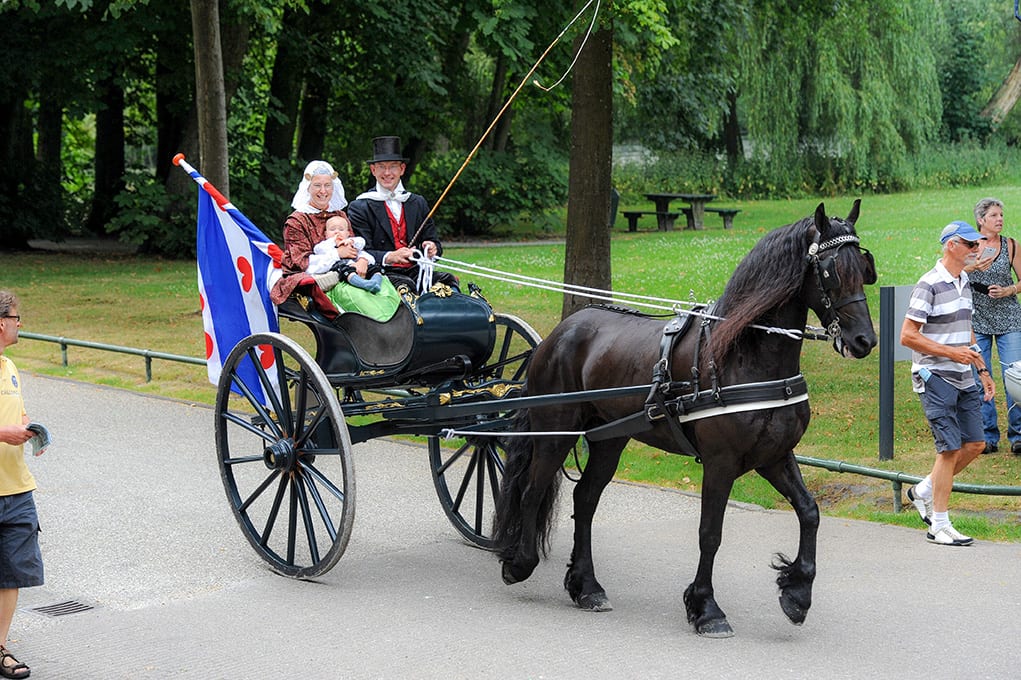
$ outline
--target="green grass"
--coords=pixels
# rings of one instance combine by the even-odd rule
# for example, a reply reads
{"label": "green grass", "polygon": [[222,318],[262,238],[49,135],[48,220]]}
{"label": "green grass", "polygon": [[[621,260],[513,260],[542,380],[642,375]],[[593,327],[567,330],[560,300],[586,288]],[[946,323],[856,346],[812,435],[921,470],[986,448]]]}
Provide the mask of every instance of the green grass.
{"label": "green grass", "polygon": [[[1,286],[19,293],[26,331],[197,356],[203,353],[194,261],[174,262],[135,257],[91,257],[74,254],[32,253],[7,255]],[[896,366],[895,423],[895,460],[878,461],[878,350],[859,362],[841,358],[825,342],[806,342],[801,366],[809,382],[813,420],[796,453],[921,476],[930,470],[934,454],[931,437],[916,396],[910,391],[907,363]],[[707,231],[655,232],[652,218],[640,223],[639,233],[626,233],[626,221],[619,217],[612,241],[613,288],[656,297],[705,300],[718,297],[735,266],[765,232],[811,214],[820,200],[734,201],[721,199],[718,204],[741,208],[733,230],[723,232],[717,215],[707,215]],[[1021,206],[1021,186],[930,191],[864,198],[857,228],[863,244],[876,255],[880,283],[866,291],[878,331],[879,286],[911,285],[939,258],[938,232],[953,219],[973,220],[971,208],[983,196],[999,197],[1007,206],[1005,233],[1019,235],[1011,206]],[[216,390],[206,380],[204,367],[155,360],[152,383],[146,383],[143,358],[70,347],[65,369],[57,345],[25,339],[7,351],[24,370],[94,382],[203,403],[212,403]],[[921,527],[912,512],[893,513],[893,495],[890,482],[803,466],[805,480],[827,514]],[[447,257],[487,267],[558,281],[562,280],[564,246],[553,239],[536,245],[523,243],[536,236],[518,225],[512,237],[519,243],[477,247],[448,243]],[[1021,541],[1018,497],[955,494],[950,503],[959,529],[984,539]],[[626,452],[618,475],[629,480],[698,491],[702,468],[693,460],[632,444]],[[545,336],[558,321],[561,304],[558,294],[482,278],[475,279],[497,311],[518,315]],[[1000,454],[978,458],[959,479],[974,484],[1018,485],[1021,478],[1021,457]],[[788,504],[760,478],[750,474],[736,483],[733,499],[784,509]],[[846,215],[854,197],[825,198],[828,213]],[[286,322],[284,332],[308,342],[305,328]],[[646,204],[620,208],[648,209]]]}

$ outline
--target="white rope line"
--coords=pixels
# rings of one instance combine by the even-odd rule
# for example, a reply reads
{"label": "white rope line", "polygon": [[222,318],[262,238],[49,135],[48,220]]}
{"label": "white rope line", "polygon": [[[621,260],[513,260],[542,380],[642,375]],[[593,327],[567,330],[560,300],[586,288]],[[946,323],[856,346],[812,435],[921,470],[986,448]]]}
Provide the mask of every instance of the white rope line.
{"label": "white rope line", "polygon": [[[502,271],[441,257],[434,257],[432,263],[450,271],[511,283],[598,300],[612,302],[619,298],[626,298],[626,302],[631,305],[674,312],[679,315],[690,315],[710,320],[722,321],[726,318],[695,309],[688,310],[680,309],[682,305],[695,306],[695,302],[652,297],[580,286],[553,281]],[[748,326],[772,334],[779,334],[796,340],[804,339],[807,331],[814,333],[825,333],[826,329],[820,327],[806,326],[806,330],[789,329],[752,324]],[[418,261],[426,259],[416,250],[411,259]],[[670,303],[671,307],[642,301],[649,300]]]}
{"label": "white rope line", "polygon": [[[431,266],[439,265],[445,269],[465,274],[557,292],[611,302],[618,298],[626,298],[626,302],[631,305],[670,311],[679,315],[686,314],[717,321],[722,321],[726,318],[696,310],[683,310],[678,307],[685,305],[694,307],[697,302],[654,297],[587,287],[556,281],[552,281],[510,272],[503,271],[439,256],[434,256],[431,261],[415,248],[410,259],[420,263],[429,261]],[[750,324],[749,328],[754,328],[772,334],[779,334],[796,339],[804,339],[805,330],[789,329]],[[827,333],[827,328],[806,326],[806,330],[816,333]],[[670,307],[644,302],[646,300],[670,303]]]}
{"label": "white rope line", "polygon": [[556,287],[551,289],[565,292],[592,293],[603,295],[610,295],[617,298],[628,298],[640,301],[650,301],[666,303],[670,305],[669,310],[678,305],[694,306],[698,303],[691,301],[685,301],[634,294],[616,291],[610,291],[560,282],[551,281],[515,273],[497,270],[470,263],[439,257],[436,261],[440,261],[450,268],[460,267],[459,271],[466,273],[488,272],[496,276],[489,277],[505,281],[512,279],[524,285],[538,283]]}
{"label": "white rope line", "polygon": [[418,250],[414,248],[412,257],[418,264],[419,274],[418,272],[417,290],[426,291],[431,288],[433,279],[434,261],[426,257]]}
{"label": "white rope line", "polygon": [[[774,399],[765,399],[760,401],[734,405],[723,405],[682,414],[669,416],[682,423],[723,415],[729,415],[751,411],[781,408],[808,401],[810,396],[806,393],[794,397]],[[451,428],[444,428],[439,431],[439,435],[447,441],[457,436],[468,437],[533,437],[556,436],[588,436],[588,431],[533,431],[523,432],[509,431],[505,432],[488,431],[459,430]]]}
{"label": "white rope line", "polygon": [[[573,69],[593,30],[599,15],[600,3],[596,1],[596,7],[593,13],[592,19],[583,39],[570,65],[560,78],[550,86],[543,86],[537,79],[533,79],[533,84],[545,92],[549,92],[563,82]],[[592,4],[593,0],[590,0],[579,12],[564,29],[558,39],[573,25]]]}
{"label": "white rope line", "polygon": [[529,432],[504,432],[461,430],[450,428],[444,428],[439,431],[439,435],[446,440],[450,440],[457,436],[511,437],[546,436],[584,436],[588,433],[584,431],[557,431]]}

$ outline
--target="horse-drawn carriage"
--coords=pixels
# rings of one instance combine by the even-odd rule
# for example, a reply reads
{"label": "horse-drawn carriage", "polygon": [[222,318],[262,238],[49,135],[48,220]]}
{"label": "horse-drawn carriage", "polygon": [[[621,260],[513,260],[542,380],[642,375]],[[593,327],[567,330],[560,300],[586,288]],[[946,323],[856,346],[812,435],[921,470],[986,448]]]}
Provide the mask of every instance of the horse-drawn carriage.
{"label": "horse-drawn carriage", "polygon": [[279,573],[298,578],[315,577],[333,567],[346,549],[356,508],[352,444],[390,435],[426,435],[431,473],[442,507],[454,527],[471,545],[498,550],[505,584],[528,579],[548,543],[561,466],[581,435],[589,442],[587,463],[574,491],[574,545],[564,584],[572,598],[582,609],[609,610],[609,601],[594,574],[590,527],[602,491],[612,478],[625,445],[633,438],[666,451],[697,456],[703,466],[699,569],[683,596],[688,619],[702,636],[728,636],[732,631],[713,594],[712,573],[729,492],[736,478],[754,469],[792,503],[800,524],[799,552],[793,560],[779,554],[775,563],[782,610],[794,623],[802,623],[811,604],[819,510],[802,480],[793,451],[810,419],[807,386],[799,367],[808,311],[813,309],[825,326],[825,335],[842,356],[862,358],[877,344],[863,286],[876,282],[875,262],[854,231],[858,201],[846,219],[827,217],[821,204],[814,215],[768,233],[740,263],[716,304],[655,317],[616,307],[594,306],[566,318],[543,341],[525,321],[493,311],[474,285],[465,294],[440,288],[420,296],[404,292],[396,317],[383,324],[350,312],[328,320],[306,299],[290,299],[279,306],[279,317],[308,327],[315,350],[284,334],[258,331],[240,340],[222,363],[215,408],[216,448],[223,481],[234,515],[255,551]]}

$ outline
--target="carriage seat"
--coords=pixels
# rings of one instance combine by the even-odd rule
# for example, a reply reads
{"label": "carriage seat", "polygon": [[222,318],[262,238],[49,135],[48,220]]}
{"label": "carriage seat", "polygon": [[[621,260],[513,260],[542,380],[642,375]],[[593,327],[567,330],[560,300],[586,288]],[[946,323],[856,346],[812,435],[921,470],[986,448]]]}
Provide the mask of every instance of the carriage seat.
{"label": "carriage seat", "polygon": [[492,351],[495,340],[495,326],[491,308],[483,298],[456,293],[441,295],[432,292],[403,299],[393,316],[385,323],[356,312],[346,312],[330,319],[300,287],[293,296],[277,307],[280,317],[304,323],[316,338],[315,360],[329,377],[342,376],[361,381],[398,383],[401,375],[456,373],[467,367],[483,365]]}
{"label": "carriage seat", "polygon": [[310,286],[302,285],[286,300],[278,306],[279,317],[306,324],[316,338],[316,361],[327,374],[357,373],[367,368],[384,368],[402,363],[411,353],[414,335],[414,317],[407,305],[400,304],[392,317],[385,323],[356,312],[346,312],[330,316],[319,307],[315,298],[309,295],[317,284],[313,282]]}
{"label": "carriage seat", "polygon": [[410,308],[404,304],[399,304],[393,316],[385,323],[356,312],[345,312],[333,321],[333,326],[344,331],[348,337],[356,353],[364,363],[380,366],[394,365],[404,360],[411,351],[414,334],[414,320]]}

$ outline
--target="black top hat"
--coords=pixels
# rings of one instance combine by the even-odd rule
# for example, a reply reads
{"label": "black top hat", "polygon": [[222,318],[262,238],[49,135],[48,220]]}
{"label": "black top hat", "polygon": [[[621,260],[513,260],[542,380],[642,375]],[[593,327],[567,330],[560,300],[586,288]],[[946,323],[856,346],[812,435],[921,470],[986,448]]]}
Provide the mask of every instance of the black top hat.
{"label": "black top hat", "polygon": [[401,150],[401,141],[399,137],[395,136],[382,136],[373,139],[373,158],[366,162],[370,164],[378,162],[393,161],[407,162],[409,158],[403,157]]}

